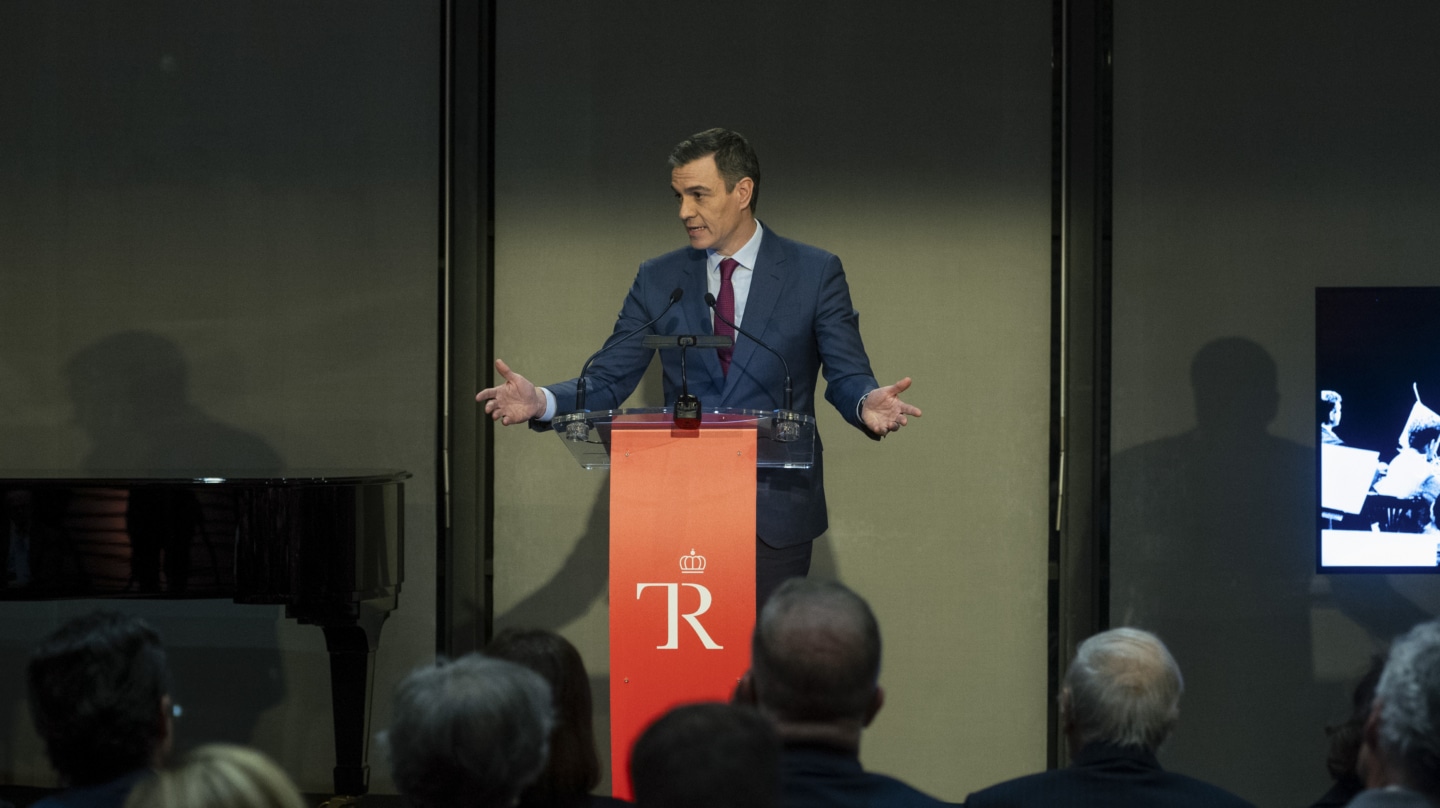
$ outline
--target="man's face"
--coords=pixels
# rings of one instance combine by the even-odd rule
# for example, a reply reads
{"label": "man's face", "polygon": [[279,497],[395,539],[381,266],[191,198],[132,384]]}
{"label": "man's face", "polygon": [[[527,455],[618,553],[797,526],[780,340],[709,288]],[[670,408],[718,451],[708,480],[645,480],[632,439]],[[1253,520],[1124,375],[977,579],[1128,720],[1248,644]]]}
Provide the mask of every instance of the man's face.
{"label": "man's face", "polygon": [[713,154],[672,169],[672,188],[679,202],[679,215],[686,229],[691,246],[697,249],[712,249],[727,257],[745,245],[753,233],[753,217],[748,207],[754,182],[748,177],[737,182],[734,188],[728,191],[715,163]]}

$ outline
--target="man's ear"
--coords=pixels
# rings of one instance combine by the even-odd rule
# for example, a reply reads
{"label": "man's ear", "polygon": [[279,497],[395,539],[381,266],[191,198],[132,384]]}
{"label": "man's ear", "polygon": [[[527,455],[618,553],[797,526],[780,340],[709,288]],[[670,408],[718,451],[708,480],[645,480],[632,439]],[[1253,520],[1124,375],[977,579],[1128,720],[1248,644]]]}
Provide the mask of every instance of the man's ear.
{"label": "man's ear", "polygon": [[1357,757],[1356,770],[1367,788],[1382,788],[1390,784],[1383,756],[1380,750],[1378,733],[1380,724],[1381,703],[1376,699],[1362,727],[1360,748]]}
{"label": "man's ear", "polygon": [[884,704],[884,692],[883,688],[877,685],[873,693],[862,723],[862,727],[867,727],[871,724],[882,708]]}
{"label": "man's ear", "polygon": [[752,672],[747,670],[738,682],[731,699],[732,703],[758,707],[758,700],[755,691]]}
{"label": "man's ear", "polygon": [[174,715],[173,700],[168,693],[161,697],[159,705],[159,712],[156,718],[158,725],[158,737],[153,764],[158,766],[168,758],[173,748],[174,736]]}
{"label": "man's ear", "polygon": [[753,179],[746,177],[737,182],[734,189],[734,193],[738,194],[738,200],[742,208],[749,208],[753,196],[754,184]]}

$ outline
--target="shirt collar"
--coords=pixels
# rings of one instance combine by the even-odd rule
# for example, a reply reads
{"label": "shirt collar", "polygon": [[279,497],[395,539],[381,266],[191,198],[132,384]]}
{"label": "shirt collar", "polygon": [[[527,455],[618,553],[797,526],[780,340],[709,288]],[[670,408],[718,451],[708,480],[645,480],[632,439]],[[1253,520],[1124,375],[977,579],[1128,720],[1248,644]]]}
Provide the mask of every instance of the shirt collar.
{"label": "shirt collar", "polygon": [[[743,247],[735,252],[732,256],[741,267],[753,270],[756,265],[760,243],[764,232],[764,228],[757,218],[756,223],[756,231]],[[710,271],[717,272],[722,257],[712,249],[707,249],[707,265]]]}

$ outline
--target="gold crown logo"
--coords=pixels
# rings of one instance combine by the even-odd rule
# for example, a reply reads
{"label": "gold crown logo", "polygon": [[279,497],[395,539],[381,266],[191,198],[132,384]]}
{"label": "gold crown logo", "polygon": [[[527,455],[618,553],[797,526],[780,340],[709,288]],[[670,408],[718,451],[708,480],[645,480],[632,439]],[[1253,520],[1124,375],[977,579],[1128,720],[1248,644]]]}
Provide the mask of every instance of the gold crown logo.
{"label": "gold crown logo", "polygon": [[693,548],[688,556],[681,556],[679,562],[682,573],[704,573],[706,566],[706,558],[697,554]]}

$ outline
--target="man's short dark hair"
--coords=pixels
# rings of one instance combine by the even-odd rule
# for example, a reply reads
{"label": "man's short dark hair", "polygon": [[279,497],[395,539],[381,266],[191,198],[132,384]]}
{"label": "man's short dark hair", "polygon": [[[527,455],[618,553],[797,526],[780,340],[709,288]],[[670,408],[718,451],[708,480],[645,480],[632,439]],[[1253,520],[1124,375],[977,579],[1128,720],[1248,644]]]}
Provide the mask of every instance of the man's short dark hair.
{"label": "man's short dark hair", "polygon": [[642,808],[768,808],[778,801],[780,744],[775,728],[753,709],[740,705],[705,703],[677,707],[653,723],[634,744],[630,765],[636,805]]}
{"label": "man's short dark hair", "polygon": [[27,668],[28,698],[32,719],[53,767],[71,787],[101,784],[152,764],[167,732],[161,705],[171,688],[165,651],[155,630],[140,618],[105,609],[70,620],[45,639],[32,655]]}
{"label": "man's short dark hair", "polygon": [[781,721],[830,722],[845,719],[865,719],[878,685],[881,645],[878,624],[866,601],[839,582],[796,578],[785,582],[777,589],[760,612],[752,642],[752,679],[758,705]]}
{"label": "man's short dark hair", "polygon": [[751,214],[755,212],[760,191],[760,167],[757,155],[742,134],[722,128],[711,128],[693,135],[676,145],[669,156],[669,166],[677,168],[713,154],[720,177],[725,181],[727,192],[732,191],[740,180],[749,177],[754,185],[749,204]]}
{"label": "man's short dark hair", "polygon": [[452,661],[443,658],[411,672],[396,688],[392,725],[381,741],[388,748],[394,782],[409,804],[418,808],[447,808],[461,804],[481,808],[505,808],[512,805],[523,789],[539,775],[545,763],[554,716],[549,686],[538,673],[515,663],[473,653]]}

